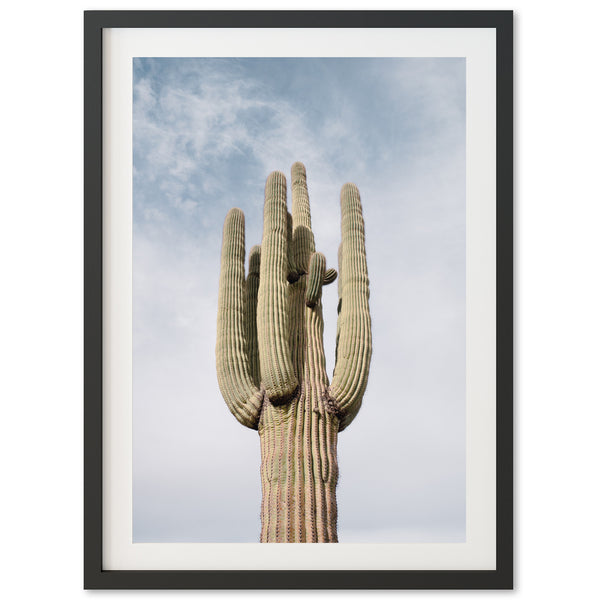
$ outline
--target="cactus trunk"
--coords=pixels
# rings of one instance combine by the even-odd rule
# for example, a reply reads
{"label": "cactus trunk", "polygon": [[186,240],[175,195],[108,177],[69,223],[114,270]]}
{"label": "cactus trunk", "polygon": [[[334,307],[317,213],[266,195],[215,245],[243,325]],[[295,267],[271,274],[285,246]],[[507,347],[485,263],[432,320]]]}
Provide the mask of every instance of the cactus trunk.
{"label": "cactus trunk", "polygon": [[220,387],[227,404],[240,423],[258,430],[260,436],[262,494],[260,542],[337,542],[337,436],[356,416],[365,390],[371,353],[371,336],[362,208],[356,186],[347,183],[342,189],[342,247],[339,263],[346,279],[339,278],[338,337],[334,375],[331,386],[326,373],[323,340],[322,287],[336,280],[335,269],[326,269],[325,256],[315,251],[304,165],[296,162],[292,168],[292,214],[287,212],[285,176],[277,172],[270,174],[265,189],[264,227],[262,247],[254,246],[250,252],[248,277],[244,278],[244,233],[243,212],[232,208],[226,219],[224,230],[218,316],[217,371]]}
{"label": "cactus trunk", "polygon": [[316,404],[314,392],[300,395],[295,405],[288,410],[289,415],[283,415],[271,407],[266,408],[260,430],[262,460],[261,473],[263,498],[261,508],[261,542],[337,542],[337,504],[336,500],[337,468],[336,448],[338,427],[334,417],[326,413],[318,413],[310,408]]}
{"label": "cactus trunk", "polygon": [[263,498],[261,510],[261,542],[337,542],[337,506],[335,493],[338,475],[337,458],[337,437],[339,424],[337,417],[327,410],[324,401],[328,384],[324,361],[322,308],[320,302],[312,309],[305,306],[306,276],[301,276],[289,289],[289,305],[291,320],[291,338],[296,342],[290,345],[295,373],[300,373],[302,383],[292,401],[281,407],[273,406],[269,401],[264,404],[259,425],[262,458],[261,471]]}

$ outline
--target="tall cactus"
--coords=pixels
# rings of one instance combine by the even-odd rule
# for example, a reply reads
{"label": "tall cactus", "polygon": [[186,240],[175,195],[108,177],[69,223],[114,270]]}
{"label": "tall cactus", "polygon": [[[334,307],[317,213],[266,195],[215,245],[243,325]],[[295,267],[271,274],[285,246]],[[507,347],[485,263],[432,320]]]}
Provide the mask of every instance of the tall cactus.
{"label": "tall cactus", "polygon": [[250,249],[249,272],[245,278],[244,214],[239,208],[229,210],[224,225],[219,294],[216,355],[218,381],[227,406],[242,425],[258,430],[260,436],[262,496],[260,542],[337,542],[337,505],[335,492],[338,478],[337,436],[357,415],[366,386],[371,354],[371,328],[368,301],[369,295],[363,219],[359,193],[355,184],[345,184],[341,189],[342,242],[339,253],[339,293],[336,362],[331,385],[327,377],[323,344],[322,287],[336,280],[336,269],[326,269],[325,257],[316,251],[312,230],[305,166],[297,161],[292,167],[292,214],[287,209],[285,176],[279,172],[272,172],[266,181],[262,245]]}

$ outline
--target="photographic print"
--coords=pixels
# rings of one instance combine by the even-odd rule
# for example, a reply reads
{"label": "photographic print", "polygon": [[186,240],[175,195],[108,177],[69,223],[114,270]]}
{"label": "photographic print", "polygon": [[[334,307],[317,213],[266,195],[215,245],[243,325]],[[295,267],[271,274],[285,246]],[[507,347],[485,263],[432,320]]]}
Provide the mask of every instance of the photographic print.
{"label": "photographic print", "polygon": [[466,538],[466,68],[465,57],[347,58],[249,58],[133,57],[133,177],[133,341],[133,532],[133,543],[250,543],[254,542],[463,543]]}
{"label": "photographic print", "polygon": [[511,11],[89,11],[85,16],[85,583],[87,589],[504,589],[512,587],[512,15]]}

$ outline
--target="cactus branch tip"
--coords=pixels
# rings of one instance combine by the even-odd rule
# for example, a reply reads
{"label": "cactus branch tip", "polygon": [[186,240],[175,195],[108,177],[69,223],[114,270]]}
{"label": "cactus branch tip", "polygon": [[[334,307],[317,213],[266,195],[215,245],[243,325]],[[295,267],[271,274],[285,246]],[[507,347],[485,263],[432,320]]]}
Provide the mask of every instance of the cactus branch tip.
{"label": "cactus branch tip", "polygon": [[323,285],[328,285],[332,283],[337,279],[338,275],[337,271],[334,268],[330,268],[325,272],[323,281]]}
{"label": "cactus branch tip", "polygon": [[235,207],[230,209],[227,213],[225,221],[226,223],[232,220],[240,220],[243,222],[245,217],[244,216],[244,212],[239,208]]}
{"label": "cactus branch tip", "polygon": [[284,174],[280,171],[272,171],[267,178],[265,186],[265,194],[268,195],[274,192],[279,188],[279,189],[283,188],[284,194],[286,189],[286,178]]}
{"label": "cactus branch tip", "polygon": [[292,182],[293,182],[299,179],[306,179],[306,170],[305,166],[302,162],[296,161],[292,166],[291,170],[292,178]]}
{"label": "cactus branch tip", "polygon": [[358,188],[355,183],[347,182],[342,186],[341,191],[341,196],[343,197],[347,195],[353,194],[357,194],[358,196],[359,192]]}

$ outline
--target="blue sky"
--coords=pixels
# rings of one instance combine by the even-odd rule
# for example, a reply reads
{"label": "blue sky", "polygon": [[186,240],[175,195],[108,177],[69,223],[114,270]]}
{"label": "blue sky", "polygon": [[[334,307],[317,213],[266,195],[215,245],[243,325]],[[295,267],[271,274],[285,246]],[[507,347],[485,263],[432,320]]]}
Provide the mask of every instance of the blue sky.
{"label": "blue sky", "polygon": [[[265,178],[274,169],[288,174],[296,159],[306,164],[316,246],[336,268],[340,233],[339,190],[347,180],[358,184],[363,202],[370,281],[374,347],[370,379],[361,411],[354,423],[340,435],[339,532],[341,542],[426,542],[463,541],[465,532],[465,66],[464,58],[282,59],[135,58],[133,76],[134,350],[134,541],[255,542],[259,531],[260,490],[258,434],[239,425],[229,413],[217,387],[214,357],[221,232],[226,211],[235,205],[245,210],[247,247],[260,242]],[[324,290],[325,343],[329,376],[334,364],[337,292],[334,285]]]}

